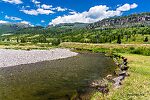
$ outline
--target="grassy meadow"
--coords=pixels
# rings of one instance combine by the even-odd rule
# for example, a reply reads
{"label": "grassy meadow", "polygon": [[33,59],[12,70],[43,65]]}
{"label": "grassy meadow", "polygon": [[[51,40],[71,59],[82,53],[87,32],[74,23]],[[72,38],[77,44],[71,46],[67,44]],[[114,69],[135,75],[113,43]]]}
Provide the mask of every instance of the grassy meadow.
{"label": "grassy meadow", "polygon": [[106,52],[121,53],[138,54],[143,55],[150,56],[150,44],[111,44],[107,43],[103,44],[99,44],[83,43],[77,43],[68,42],[60,44],[61,47],[72,48],[79,50],[88,50],[93,52],[97,52],[108,53]]}

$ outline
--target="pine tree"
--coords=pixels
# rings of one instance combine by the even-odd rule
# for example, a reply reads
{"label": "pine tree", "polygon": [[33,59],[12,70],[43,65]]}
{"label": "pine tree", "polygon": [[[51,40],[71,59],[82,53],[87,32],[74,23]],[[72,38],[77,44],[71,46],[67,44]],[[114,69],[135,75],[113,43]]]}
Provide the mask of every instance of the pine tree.
{"label": "pine tree", "polygon": [[148,42],[148,37],[145,37],[144,42]]}
{"label": "pine tree", "polygon": [[117,42],[119,44],[121,44],[121,37],[122,36],[118,35]]}

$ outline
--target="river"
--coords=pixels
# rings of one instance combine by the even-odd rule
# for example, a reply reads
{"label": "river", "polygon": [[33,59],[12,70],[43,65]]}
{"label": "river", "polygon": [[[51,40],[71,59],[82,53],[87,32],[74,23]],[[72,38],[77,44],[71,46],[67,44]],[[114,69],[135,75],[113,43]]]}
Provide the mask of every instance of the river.
{"label": "river", "polygon": [[111,58],[107,57],[103,54],[95,53],[80,53],[76,56],[57,60],[39,62],[31,64],[25,64],[11,67],[1,68],[0,69],[0,100],[68,100],[68,97],[70,97],[74,94],[75,94],[81,90],[81,91],[87,87],[91,81],[98,79],[101,79],[107,75],[113,73],[114,69],[115,69],[113,60]]}

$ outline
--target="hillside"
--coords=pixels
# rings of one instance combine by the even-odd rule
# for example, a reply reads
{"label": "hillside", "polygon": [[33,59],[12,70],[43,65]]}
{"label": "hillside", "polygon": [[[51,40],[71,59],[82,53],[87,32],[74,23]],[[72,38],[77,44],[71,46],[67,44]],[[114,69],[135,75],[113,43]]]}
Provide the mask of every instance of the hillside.
{"label": "hillside", "polygon": [[29,27],[32,27],[30,25],[21,23],[7,23],[3,24],[0,24],[0,34],[11,33],[17,31],[17,30]]}
{"label": "hillside", "polygon": [[126,16],[116,17],[109,18],[105,19],[102,20],[88,25],[87,28],[89,29],[102,28],[100,29],[107,28],[117,28],[126,27],[141,26],[150,26],[150,13],[142,13],[138,14],[134,14]]}

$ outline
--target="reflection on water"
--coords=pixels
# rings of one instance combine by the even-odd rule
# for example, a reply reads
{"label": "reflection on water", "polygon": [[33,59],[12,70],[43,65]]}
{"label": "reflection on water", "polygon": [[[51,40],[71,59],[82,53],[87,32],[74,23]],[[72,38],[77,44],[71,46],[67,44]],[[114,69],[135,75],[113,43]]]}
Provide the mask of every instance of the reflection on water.
{"label": "reflection on water", "polygon": [[90,53],[83,53],[73,57],[51,61],[46,61],[33,64],[22,65],[11,67],[5,68],[1,68],[0,71],[0,100],[57,100],[67,100],[67,98],[74,94],[80,89],[85,88],[92,80],[102,78],[107,74],[112,72],[114,69],[113,65],[114,66],[113,62],[110,58],[106,57],[102,54]]}

